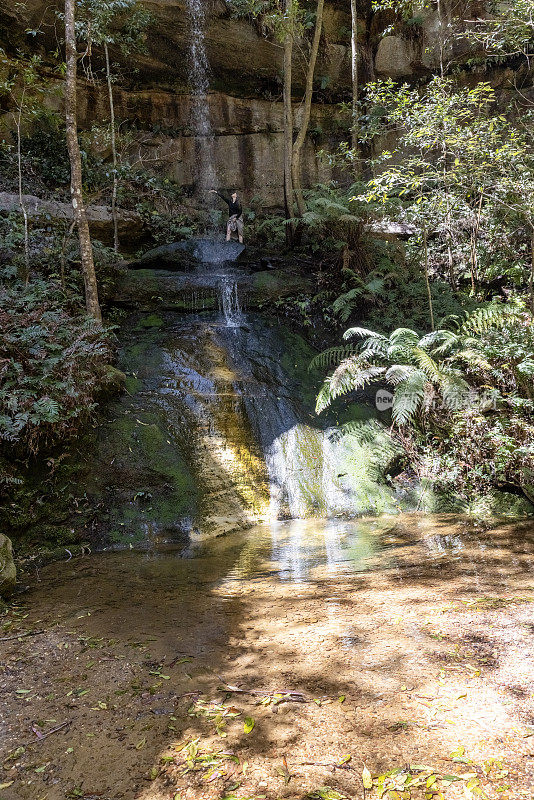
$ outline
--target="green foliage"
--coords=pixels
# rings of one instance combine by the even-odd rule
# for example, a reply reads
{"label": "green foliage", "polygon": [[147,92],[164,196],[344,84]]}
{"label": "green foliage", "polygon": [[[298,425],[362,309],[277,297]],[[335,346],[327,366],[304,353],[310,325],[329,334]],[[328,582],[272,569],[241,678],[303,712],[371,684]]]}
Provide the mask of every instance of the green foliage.
{"label": "green foliage", "polygon": [[360,189],[360,185],[353,185],[348,189],[341,188],[334,183],[329,184],[318,184],[304,193],[306,204],[306,210],[302,217],[292,220],[294,224],[299,224],[305,232],[313,250],[340,250],[346,245],[352,245],[360,238],[363,223],[367,217],[368,211],[365,203],[358,200],[355,196]]}
{"label": "green foliage", "polygon": [[[517,283],[526,283],[531,267],[530,243],[534,230],[534,157],[532,127],[528,122],[518,125],[496,111],[494,89],[483,81],[470,88],[457,86],[452,78],[435,77],[423,90],[406,85],[399,87],[390,80],[368,86],[368,101],[371,111],[362,122],[362,139],[368,140],[391,131],[398,134],[398,146],[394,152],[383,151],[376,161],[377,175],[368,184],[366,191],[356,196],[357,200],[367,199],[373,212],[384,217],[413,223],[417,235],[410,248],[419,261],[428,258],[429,274],[446,275],[454,288],[458,279],[469,278],[476,292],[478,280],[488,279],[497,273],[507,274]],[[510,241],[515,256],[508,267],[502,257],[501,241]]]}
{"label": "green foliage", "polygon": [[9,269],[5,267],[3,277],[5,282],[0,290],[0,323],[3,333],[0,349],[0,442],[3,448],[23,456],[36,453],[38,449],[76,434],[90,416],[95,406],[95,399],[101,388],[100,378],[111,355],[110,334],[94,324],[94,319],[69,314],[63,306],[64,297],[59,284],[36,279],[25,286],[11,276]]}
{"label": "green foliage", "polygon": [[[362,340],[356,353],[343,358],[331,376],[325,380],[317,399],[316,409],[319,414],[338,397],[378,381],[390,385],[394,393],[392,416],[395,425],[423,423],[435,410],[439,400],[442,410],[453,411],[464,407],[467,400],[472,405],[480,399],[473,395],[473,390],[466,378],[472,370],[480,370],[485,364],[491,372],[481,345],[480,334],[513,325],[520,316],[516,309],[492,305],[476,310],[458,323],[458,334],[444,328],[421,337],[417,332],[407,328],[396,329],[389,337],[361,327],[349,328],[343,338],[357,338]],[[323,363],[328,363],[330,350],[322,356]]]}
{"label": "green foliage", "polygon": [[498,489],[521,492],[532,500],[534,495],[534,329],[521,304],[501,304],[494,302],[448,320],[450,326],[420,336],[413,330],[401,328],[386,336],[362,327],[349,328],[344,338],[357,338],[356,353],[341,347],[331,349],[315,359],[318,365],[339,364],[325,381],[317,398],[317,412],[321,412],[337,398],[373,383],[390,388],[393,394],[392,418],[395,425],[403,429],[408,455],[419,476],[430,479],[442,494],[453,496],[467,507],[476,494],[484,496]]}
{"label": "green foliage", "polygon": [[532,0],[514,0],[513,3],[504,5],[494,1],[489,4],[491,14],[485,18],[481,18],[471,21],[466,34],[472,42],[482,45],[489,56],[497,57],[522,55],[528,59],[534,48],[534,18]]}
{"label": "green foliage", "polygon": [[127,54],[136,51],[145,51],[146,29],[152,22],[152,14],[140,4],[139,0],[77,0],[77,11],[76,36],[84,41],[90,42],[97,46],[110,45],[118,45],[123,53]]}

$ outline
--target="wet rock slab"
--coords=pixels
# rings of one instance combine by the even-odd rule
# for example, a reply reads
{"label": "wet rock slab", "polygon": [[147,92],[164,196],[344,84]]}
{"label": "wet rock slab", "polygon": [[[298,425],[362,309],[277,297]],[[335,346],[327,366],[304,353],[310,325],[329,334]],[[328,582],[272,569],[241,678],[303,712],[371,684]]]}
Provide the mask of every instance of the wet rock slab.
{"label": "wet rock slab", "polygon": [[150,268],[183,271],[194,268],[200,264],[219,264],[236,261],[245,250],[245,246],[233,241],[229,242],[210,239],[199,239],[195,238],[171,243],[157,247],[147,252],[140,258],[129,263],[128,267],[133,270]]}

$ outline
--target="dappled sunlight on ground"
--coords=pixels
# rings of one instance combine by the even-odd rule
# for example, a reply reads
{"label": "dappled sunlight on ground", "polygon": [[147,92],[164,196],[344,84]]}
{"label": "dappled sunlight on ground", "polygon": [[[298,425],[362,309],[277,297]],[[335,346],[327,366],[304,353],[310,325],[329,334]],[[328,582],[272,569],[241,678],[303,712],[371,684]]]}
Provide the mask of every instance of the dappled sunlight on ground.
{"label": "dappled sunlight on ground", "polygon": [[5,616],[5,633],[39,629],[45,633],[0,643],[3,663],[0,679],[8,713],[0,729],[3,754],[0,797],[56,800],[65,797],[199,800],[203,798],[303,798],[315,790],[320,798],[363,798],[362,772],[375,784],[366,797],[375,797],[379,776],[398,767],[398,774],[382,780],[391,800],[411,797],[474,797],[531,798],[534,781],[534,573],[532,525],[504,525],[490,531],[450,517],[412,517],[329,526],[316,521],[278,526],[274,533],[262,529],[192,549],[185,560],[173,554],[113,554],[46,567],[18,609]]}

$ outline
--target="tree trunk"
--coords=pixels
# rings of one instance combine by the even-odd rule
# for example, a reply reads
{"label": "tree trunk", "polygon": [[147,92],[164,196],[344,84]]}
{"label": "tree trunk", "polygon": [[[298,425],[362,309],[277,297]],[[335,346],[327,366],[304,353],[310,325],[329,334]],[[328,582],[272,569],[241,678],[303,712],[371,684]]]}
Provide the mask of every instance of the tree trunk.
{"label": "tree trunk", "polygon": [[318,0],[317,5],[315,30],[310,55],[306,79],[306,83],[301,122],[293,148],[292,159],[292,180],[299,216],[303,215],[306,209],[303,196],[301,182],[301,153],[308,130],[310,120],[313,91],[313,82],[322,29],[324,4],[324,0]]}
{"label": "tree trunk", "polygon": [[114,251],[118,253],[119,249],[118,220],[117,209],[117,191],[118,187],[117,164],[116,137],[115,117],[113,93],[108,44],[105,41],[104,45],[106,66],[106,73],[110,111],[110,124],[111,138],[113,169],[112,209],[112,214],[114,233]]}
{"label": "tree trunk", "polygon": [[[285,33],[284,44],[284,64],[283,87],[284,115],[284,186],[285,216],[287,220],[293,218],[293,207],[294,195],[292,177],[293,126],[292,89],[292,60],[294,36],[293,28],[294,24],[294,5],[293,0],[286,0],[286,15],[288,22],[288,27]],[[289,222],[286,226],[286,240],[289,245],[293,242],[294,234],[294,224]]]}
{"label": "tree trunk", "polygon": [[23,200],[22,171],[21,131],[22,121],[22,115],[24,100],[24,91],[21,102],[15,122],[17,133],[17,156],[18,178],[18,185],[19,203],[23,217],[24,223],[24,247],[25,269],[24,280],[27,286],[29,280],[30,268],[29,243],[29,227],[27,210]]}
{"label": "tree trunk", "polygon": [[75,28],[75,0],[65,0],[66,79],[65,86],[66,135],[71,171],[71,193],[74,217],[78,230],[81,258],[82,273],[84,281],[87,312],[100,324],[102,320],[98,297],[98,292],[91,241],[82,192],[82,165],[77,133],[77,98],[76,94],[77,64],[77,58]]}
{"label": "tree trunk", "polygon": [[351,13],[352,17],[351,26],[351,61],[352,83],[352,124],[351,145],[353,153],[355,178],[360,175],[359,149],[359,126],[358,122],[359,112],[358,106],[359,92],[358,57],[359,57],[358,46],[358,26],[357,5],[356,0],[351,0]]}
{"label": "tree trunk", "polygon": [[433,309],[431,290],[429,276],[429,267],[428,244],[428,234],[427,229],[425,226],[423,232],[424,255],[425,279],[428,299],[431,325],[431,330],[434,331],[435,327]]}

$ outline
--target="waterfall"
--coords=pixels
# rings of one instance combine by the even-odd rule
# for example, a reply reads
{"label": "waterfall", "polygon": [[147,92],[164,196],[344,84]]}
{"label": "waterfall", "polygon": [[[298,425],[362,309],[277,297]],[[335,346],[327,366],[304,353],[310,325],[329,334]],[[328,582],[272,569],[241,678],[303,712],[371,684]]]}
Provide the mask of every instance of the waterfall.
{"label": "waterfall", "polygon": [[[266,319],[249,305],[245,312],[241,305],[255,276],[236,262],[242,251],[240,244],[204,239],[190,240],[188,250],[196,255],[196,264],[186,278],[188,313],[168,312],[157,346],[149,337],[147,345],[160,351],[158,362],[143,356],[137,370],[146,372],[147,380],[142,402],[150,402],[165,419],[169,445],[175,442],[199,491],[189,501],[184,491],[184,520],[200,536],[222,534],[261,522],[273,523],[273,553],[291,579],[300,580],[304,574],[302,544],[309,530],[304,524],[287,528],[287,519],[352,517],[370,512],[395,511],[396,502],[390,489],[377,484],[367,445],[350,436],[339,439],[312,411],[315,392],[314,378],[307,369],[312,351],[298,335],[273,320]],[[341,558],[334,528],[328,541],[323,542],[332,570]],[[177,272],[173,279],[181,286],[184,278]]]}
{"label": "waterfall", "polygon": [[243,318],[238,291],[237,280],[229,275],[222,275],[218,284],[219,306],[224,318],[226,327],[234,328],[240,326]]}
{"label": "waterfall", "polygon": [[197,193],[204,193],[215,186],[216,178],[213,153],[214,137],[211,121],[208,97],[210,72],[205,43],[205,33],[207,18],[205,0],[186,0],[189,24],[190,40],[189,52],[191,65],[190,72],[190,84],[192,95],[192,99],[190,125],[195,139],[195,157],[197,172],[196,189]]}

